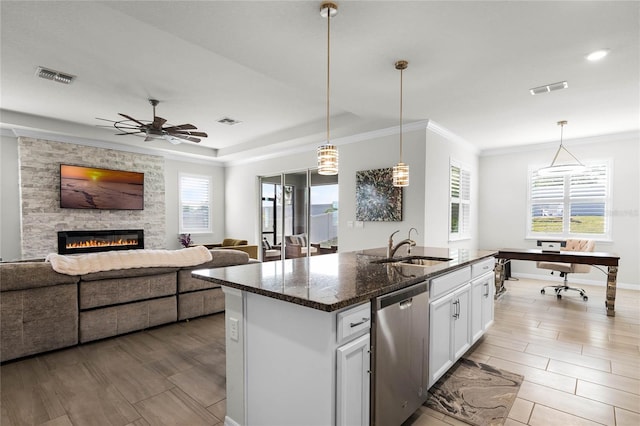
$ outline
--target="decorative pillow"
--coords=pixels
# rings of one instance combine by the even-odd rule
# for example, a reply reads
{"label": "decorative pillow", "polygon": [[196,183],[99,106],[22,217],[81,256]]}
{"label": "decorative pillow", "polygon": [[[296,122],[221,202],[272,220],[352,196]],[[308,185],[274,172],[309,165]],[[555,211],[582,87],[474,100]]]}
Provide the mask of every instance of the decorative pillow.
{"label": "decorative pillow", "polygon": [[269,242],[266,237],[264,238],[263,239],[263,248],[266,250],[271,250],[272,248],[271,244]]}

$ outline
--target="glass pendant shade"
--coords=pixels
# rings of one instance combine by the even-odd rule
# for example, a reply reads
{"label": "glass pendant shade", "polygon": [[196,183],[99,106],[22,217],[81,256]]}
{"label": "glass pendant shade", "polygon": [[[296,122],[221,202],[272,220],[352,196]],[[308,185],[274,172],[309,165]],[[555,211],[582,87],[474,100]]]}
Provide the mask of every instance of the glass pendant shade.
{"label": "glass pendant shade", "polygon": [[[586,166],[580,162],[577,158],[564,147],[563,142],[563,128],[567,123],[567,121],[561,121],[556,124],[561,125],[561,134],[560,145],[550,165],[541,169],[537,170],[538,175],[543,176],[560,176],[581,173],[586,170]],[[563,150],[571,158],[570,162],[559,162],[558,159]]]}
{"label": "glass pendant shade", "polygon": [[322,175],[334,175],[338,174],[338,168],[339,156],[337,147],[331,144],[325,144],[318,147],[317,150],[317,159],[318,173]]}
{"label": "glass pendant shade", "polygon": [[404,163],[400,162],[393,167],[393,187],[404,187],[409,186],[409,165]]}

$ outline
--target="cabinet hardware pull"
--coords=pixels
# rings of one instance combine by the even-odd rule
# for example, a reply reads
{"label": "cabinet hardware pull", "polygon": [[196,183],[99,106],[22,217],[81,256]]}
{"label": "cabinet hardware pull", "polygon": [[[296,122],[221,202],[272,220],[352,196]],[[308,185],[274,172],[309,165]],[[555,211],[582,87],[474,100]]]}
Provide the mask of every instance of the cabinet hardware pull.
{"label": "cabinet hardware pull", "polygon": [[484,295],[485,298],[488,298],[489,294],[489,285],[490,284],[486,283],[484,285],[486,288],[486,293]]}
{"label": "cabinet hardware pull", "polygon": [[370,318],[362,318],[362,321],[355,323],[350,323],[350,327],[352,327],[352,328],[363,324],[368,321],[369,321]]}

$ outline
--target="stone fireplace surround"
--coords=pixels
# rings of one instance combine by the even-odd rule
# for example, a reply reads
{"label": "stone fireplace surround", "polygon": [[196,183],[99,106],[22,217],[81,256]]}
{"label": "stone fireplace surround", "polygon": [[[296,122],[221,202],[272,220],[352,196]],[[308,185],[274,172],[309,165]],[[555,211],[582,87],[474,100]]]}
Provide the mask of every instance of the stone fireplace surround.
{"label": "stone fireplace surround", "polygon": [[[19,176],[21,212],[21,257],[25,259],[45,257],[47,254],[57,252],[57,235],[59,231],[122,229],[144,229],[145,248],[154,249],[164,249],[166,234],[165,223],[165,200],[164,157],[49,140],[18,137]],[[136,211],[122,210],[80,210],[60,208],[59,189],[60,180],[59,171],[59,163],[114,169],[144,172],[145,197],[144,209]]]}

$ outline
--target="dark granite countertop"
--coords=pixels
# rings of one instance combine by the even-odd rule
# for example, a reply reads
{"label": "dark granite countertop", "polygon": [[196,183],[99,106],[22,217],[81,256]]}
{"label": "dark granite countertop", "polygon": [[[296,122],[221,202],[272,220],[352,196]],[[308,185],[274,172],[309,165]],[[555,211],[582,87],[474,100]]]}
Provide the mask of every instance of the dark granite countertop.
{"label": "dark granite countertop", "polygon": [[[391,263],[370,263],[386,257],[386,248],[373,249],[300,258],[211,269],[202,269],[193,271],[192,276],[226,286],[250,292],[328,312],[335,311],[420,282],[491,256],[495,256],[497,251],[489,251],[422,247],[413,247],[410,255],[450,258],[451,260],[431,266]],[[406,253],[406,248],[402,248],[399,253]]]}

